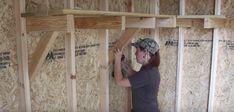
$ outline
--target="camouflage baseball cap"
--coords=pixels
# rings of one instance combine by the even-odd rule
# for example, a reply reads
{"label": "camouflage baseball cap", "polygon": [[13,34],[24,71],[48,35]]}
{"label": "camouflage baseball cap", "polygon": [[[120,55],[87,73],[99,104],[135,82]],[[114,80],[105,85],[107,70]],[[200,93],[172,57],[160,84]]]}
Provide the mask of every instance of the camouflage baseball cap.
{"label": "camouflage baseball cap", "polygon": [[139,48],[140,47],[145,49],[152,54],[154,54],[159,50],[159,46],[155,40],[150,38],[143,38],[145,39],[140,39],[134,43],[132,43],[132,47],[133,46],[137,48]]}

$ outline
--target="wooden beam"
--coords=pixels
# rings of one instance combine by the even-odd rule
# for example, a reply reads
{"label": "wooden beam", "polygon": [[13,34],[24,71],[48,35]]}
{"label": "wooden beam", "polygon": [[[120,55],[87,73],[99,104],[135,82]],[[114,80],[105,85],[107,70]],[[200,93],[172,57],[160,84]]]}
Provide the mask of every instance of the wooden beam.
{"label": "wooden beam", "polygon": [[218,18],[214,19],[206,18],[208,19],[205,19],[204,27],[207,28],[234,28],[234,19],[216,19]]}
{"label": "wooden beam", "polygon": [[25,12],[25,0],[13,0],[14,8],[14,12],[16,24],[16,28],[17,46],[17,60],[18,66],[17,64],[18,70],[19,84],[20,92],[20,96],[18,96],[19,100],[19,111],[24,112],[30,112],[32,111],[31,106],[30,90],[30,86],[28,72],[28,59],[27,42],[26,23],[26,19],[21,17],[21,15],[20,14]]}
{"label": "wooden beam", "polygon": [[176,21],[176,26],[179,27],[196,27],[203,28],[204,26],[204,20],[202,19],[179,19],[179,17]]}
{"label": "wooden beam", "polygon": [[111,50],[110,48],[109,55],[109,63],[112,63],[114,59],[113,50],[114,48],[118,48],[121,49],[125,47],[135,35],[136,34],[141,30],[139,29],[126,29],[125,31],[120,38],[115,44],[112,48]]}
{"label": "wooden beam", "polygon": [[234,28],[234,19],[227,19],[225,23],[225,28]]}
{"label": "wooden beam", "polygon": [[166,18],[175,17],[175,15],[166,15],[152,14],[140,13],[124,12],[105,11],[86,10],[69,9],[63,9],[59,10],[51,10],[47,13],[49,14],[42,14],[36,13],[38,14],[32,13],[22,13],[23,18],[24,17],[33,16],[53,16],[51,15],[57,16],[66,15],[70,14],[76,16],[118,16],[135,17],[151,17],[162,18]]}
{"label": "wooden beam", "polygon": [[225,26],[225,24],[226,20],[224,19],[215,19],[205,18],[204,23],[204,28],[224,28]]}
{"label": "wooden beam", "polygon": [[127,18],[126,21],[126,27],[129,28],[155,28],[155,23],[156,25],[155,20],[155,18],[143,18],[129,17],[131,18]]}
{"label": "wooden beam", "polygon": [[33,80],[36,76],[42,65],[53,43],[57,37],[59,33],[60,32],[46,32],[42,38],[40,40],[37,46],[35,51],[32,55],[32,58],[29,65],[29,76],[30,80]]}
{"label": "wooden beam", "polygon": [[121,28],[122,22],[122,18],[120,17],[76,17],[75,20],[75,28],[82,29],[116,29]]}
{"label": "wooden beam", "polygon": [[[109,60],[108,53],[109,46],[108,41],[109,43],[109,30],[105,29],[101,29],[103,30],[98,30],[99,41],[100,45],[99,50],[100,48],[99,59],[100,67],[100,71],[99,75],[100,75],[99,85],[100,89],[99,91],[100,99],[99,108],[99,112],[109,112],[109,77],[108,60]],[[108,9],[109,5],[108,0],[101,0],[99,4],[100,4],[100,10],[108,11]]]}
{"label": "wooden beam", "polygon": [[226,17],[225,16],[217,15],[178,15],[177,18],[182,19],[202,19],[209,18],[216,19],[214,18],[219,19],[225,19]]}
{"label": "wooden beam", "polygon": [[156,21],[156,27],[160,27],[171,28],[175,28],[176,26],[176,18],[174,17],[170,17],[172,18],[157,18]]}
{"label": "wooden beam", "polygon": [[62,13],[65,14],[69,14],[80,15],[85,16],[83,15],[92,16],[119,16],[134,17],[150,17],[163,18],[174,17],[174,15],[159,15],[153,14],[139,13],[123,12],[106,11],[101,11],[85,10],[77,10],[63,9]]}
{"label": "wooden beam", "polygon": [[27,27],[27,31],[66,31],[67,27],[67,20],[66,16],[42,16],[38,17],[27,17],[27,21],[26,23]]}

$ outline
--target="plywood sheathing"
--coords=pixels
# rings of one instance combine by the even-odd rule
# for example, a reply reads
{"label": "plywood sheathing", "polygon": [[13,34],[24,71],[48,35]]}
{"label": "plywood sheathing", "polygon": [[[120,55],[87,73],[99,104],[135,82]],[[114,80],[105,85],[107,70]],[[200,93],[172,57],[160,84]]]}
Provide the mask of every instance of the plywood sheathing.
{"label": "plywood sheathing", "polygon": [[160,40],[160,52],[161,62],[159,68],[161,79],[158,97],[159,105],[161,111],[164,112],[170,112],[174,111],[175,101],[175,96],[176,74],[177,56],[178,34],[178,30],[174,29],[160,29],[160,36],[159,34]]}
{"label": "plywood sheathing", "polygon": [[[18,97],[20,97],[20,92],[18,88],[18,83],[17,66],[16,47],[16,42],[15,27],[13,11],[13,3],[8,1],[9,0],[1,0],[0,3],[0,30],[0,54],[1,59],[0,61],[1,65],[0,72],[0,110],[3,111],[17,111],[18,109]],[[9,57],[8,59],[4,57]],[[3,68],[3,67],[7,67],[8,68]]]}
{"label": "plywood sheathing", "polygon": [[233,68],[234,64],[234,48],[233,29],[222,29],[220,32],[222,36],[220,37],[219,44],[218,62],[217,69],[216,88],[215,97],[214,108],[214,112],[225,111],[230,111],[228,112],[234,111],[233,107],[234,99],[234,82],[233,84],[234,76],[233,74],[234,72]]}
{"label": "plywood sheathing", "polygon": [[[217,70],[216,87],[214,107],[214,112],[223,111],[234,111],[234,109],[232,108],[234,101],[234,90],[233,86],[234,74],[233,76],[234,70],[233,71],[234,62],[233,58],[234,50],[234,43],[233,34],[234,30],[225,28],[226,29],[221,29],[220,34],[221,36],[219,42],[219,48],[218,59]],[[224,0],[222,1],[221,14],[226,16],[227,17],[234,17],[234,1],[230,0]]]}
{"label": "plywood sheathing", "polygon": [[181,107],[183,111],[192,111],[190,110],[197,111],[206,111],[207,107],[207,102],[209,86],[210,65],[211,55],[212,35],[212,31],[210,30],[198,29],[187,29],[185,35],[185,40],[184,61],[184,73],[182,83],[182,92]]}
{"label": "plywood sheathing", "polygon": [[[225,28],[220,31],[221,36],[219,42],[219,48],[218,59],[217,70],[216,87],[214,107],[214,112],[225,111],[234,111],[234,109],[232,108],[234,101],[234,90],[233,85],[234,75],[233,77],[234,69],[233,71],[234,62],[233,58],[234,50],[233,46],[234,44],[233,34],[234,30]],[[230,0],[224,0],[222,1],[221,14],[226,16],[227,17],[234,17],[234,1]]]}
{"label": "plywood sheathing", "polygon": [[14,12],[13,5],[12,1],[6,0],[1,0],[0,3],[0,30],[0,50],[1,56],[0,54],[1,59],[0,61],[1,65],[0,72],[0,111],[17,111],[18,109],[19,103],[20,91],[18,88],[18,83],[17,58],[16,51],[17,53],[16,46],[16,36],[15,31],[16,33],[14,18]]}
{"label": "plywood sheathing", "polygon": [[225,17],[234,18],[234,10],[233,12],[234,8],[234,1],[230,0],[221,0],[221,14],[227,16]]}
{"label": "plywood sheathing", "polygon": [[214,10],[215,6],[214,7],[215,1],[216,0],[186,0],[185,9],[185,14],[188,15],[212,15],[214,14]]}
{"label": "plywood sheathing", "polygon": [[[66,71],[65,58],[58,58],[56,54],[55,53],[63,53],[66,51],[62,50],[58,52],[58,48],[59,49],[64,49],[64,34],[60,34],[53,44],[49,52],[50,56],[48,54],[47,58],[40,69],[37,75],[33,81],[31,81],[31,90],[32,106],[32,110],[35,111],[55,111],[53,110],[60,111],[67,111],[67,107],[66,78]],[[31,56],[31,52],[32,54],[35,49],[36,44],[37,46],[38,41],[43,34],[44,33],[39,33],[33,32],[35,33],[29,33],[28,38],[29,55]]]}
{"label": "plywood sheathing", "polygon": [[[92,112],[93,111],[97,111],[99,107],[99,88],[98,84],[99,78],[99,70],[100,70],[98,62],[98,54],[99,49],[98,45],[99,39],[98,40],[97,30],[80,30],[76,32],[76,45],[77,47],[81,46],[86,46],[86,48],[84,47],[77,49],[78,52],[80,52],[80,55],[76,56],[76,68],[77,91],[77,101],[78,111],[88,111]],[[86,45],[94,45],[93,47]]]}

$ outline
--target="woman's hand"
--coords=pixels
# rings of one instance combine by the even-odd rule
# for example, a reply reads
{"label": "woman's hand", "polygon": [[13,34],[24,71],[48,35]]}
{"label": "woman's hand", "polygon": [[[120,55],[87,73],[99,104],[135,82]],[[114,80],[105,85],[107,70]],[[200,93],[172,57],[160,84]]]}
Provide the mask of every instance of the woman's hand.
{"label": "woman's hand", "polygon": [[122,48],[121,50],[117,48],[115,50],[114,48],[115,61],[116,62],[121,62],[121,58],[123,53],[122,52]]}

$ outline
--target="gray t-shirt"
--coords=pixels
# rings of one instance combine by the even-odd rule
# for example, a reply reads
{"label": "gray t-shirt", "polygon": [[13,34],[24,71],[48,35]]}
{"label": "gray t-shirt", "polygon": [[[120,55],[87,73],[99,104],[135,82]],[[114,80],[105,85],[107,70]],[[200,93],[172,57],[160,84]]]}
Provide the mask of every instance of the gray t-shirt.
{"label": "gray t-shirt", "polygon": [[129,77],[128,76],[131,85],[132,91],[132,98],[133,108],[134,112],[158,112],[158,108],[157,99],[159,87],[160,81],[160,74],[157,68],[153,67],[149,67],[151,68],[141,68],[141,70],[135,74]]}

